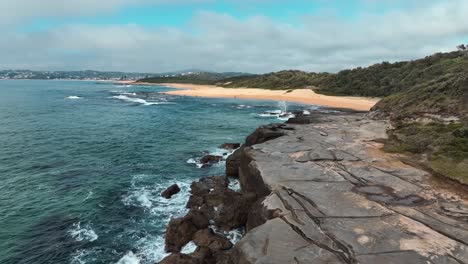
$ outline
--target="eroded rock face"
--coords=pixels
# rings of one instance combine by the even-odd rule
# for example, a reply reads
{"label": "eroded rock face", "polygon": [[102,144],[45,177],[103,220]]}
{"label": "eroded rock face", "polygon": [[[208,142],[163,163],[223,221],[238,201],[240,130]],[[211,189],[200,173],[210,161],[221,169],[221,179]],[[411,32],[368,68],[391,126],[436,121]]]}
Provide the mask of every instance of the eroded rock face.
{"label": "eroded rock face", "polygon": [[226,166],[225,170],[226,176],[230,177],[234,177],[237,178],[239,175],[240,159],[242,151],[243,151],[244,147],[240,147],[240,148],[233,152],[226,160]]}
{"label": "eroded rock face", "polygon": [[173,198],[172,197],[172,196],[180,192],[180,189],[178,185],[177,184],[173,184],[164,191],[161,194],[161,196],[167,199]]}

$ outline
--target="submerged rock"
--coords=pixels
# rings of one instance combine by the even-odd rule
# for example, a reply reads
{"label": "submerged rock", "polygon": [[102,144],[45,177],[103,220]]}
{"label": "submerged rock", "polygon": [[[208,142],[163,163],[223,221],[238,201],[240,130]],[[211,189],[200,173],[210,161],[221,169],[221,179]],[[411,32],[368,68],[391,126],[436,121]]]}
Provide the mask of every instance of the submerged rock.
{"label": "submerged rock", "polygon": [[172,196],[180,192],[180,189],[178,185],[177,184],[173,184],[164,191],[161,194],[161,196],[167,199],[173,198],[172,197]]}

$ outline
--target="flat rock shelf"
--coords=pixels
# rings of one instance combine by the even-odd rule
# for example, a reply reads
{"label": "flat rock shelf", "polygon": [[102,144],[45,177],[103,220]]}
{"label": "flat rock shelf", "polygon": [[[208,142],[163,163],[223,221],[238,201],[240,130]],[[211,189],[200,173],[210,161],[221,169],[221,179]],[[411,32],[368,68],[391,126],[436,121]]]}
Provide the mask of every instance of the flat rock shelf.
{"label": "flat rock shelf", "polygon": [[401,162],[400,156],[383,152],[381,140],[387,137],[386,131],[390,126],[386,120],[371,120],[362,113],[333,113],[317,113],[292,119],[285,124],[276,124],[260,127],[246,139],[245,143],[228,158],[226,164],[226,176],[238,177],[241,188],[242,197],[252,197],[245,219],[245,236],[232,248],[224,251],[212,252],[199,246],[192,256],[174,255],[169,263],[224,263],[228,264],[273,263],[281,264],[288,263],[396,263],[401,264],[412,263],[452,264],[468,263],[468,206],[466,189],[459,190],[448,184],[441,184],[425,171]]}
{"label": "flat rock shelf", "polygon": [[450,189],[431,185],[431,175],[424,171],[402,163],[396,156],[381,152],[378,140],[386,137],[387,122],[367,119],[361,114],[316,115],[311,124],[293,125],[276,128],[272,132],[280,130],[284,135],[262,143],[241,148],[237,154],[239,163],[227,164],[231,167],[239,165],[239,179],[243,192],[256,192],[260,200],[249,216],[247,233],[235,247],[237,263],[455,263],[468,263],[468,204],[465,197],[461,197]]}

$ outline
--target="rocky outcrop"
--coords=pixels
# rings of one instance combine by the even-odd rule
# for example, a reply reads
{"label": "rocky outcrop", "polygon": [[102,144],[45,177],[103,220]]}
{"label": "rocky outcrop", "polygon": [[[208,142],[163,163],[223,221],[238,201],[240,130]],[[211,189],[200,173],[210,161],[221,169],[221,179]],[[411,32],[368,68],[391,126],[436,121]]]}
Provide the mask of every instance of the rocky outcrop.
{"label": "rocky outcrop", "polygon": [[[448,187],[434,185],[431,174],[403,163],[395,156],[382,152],[377,139],[386,138],[387,121],[370,121],[360,114],[314,116],[314,122],[300,125],[288,124],[287,129],[277,129],[270,140],[259,134],[250,136],[249,143],[239,149],[234,163],[226,166],[237,167],[239,180],[243,191],[255,193],[258,199],[252,206],[248,216],[246,236],[234,247],[237,263],[468,263],[468,226],[466,222],[468,204],[466,198]],[[265,133],[271,135],[271,130]]]}
{"label": "rocky outcrop", "polygon": [[172,197],[172,196],[180,192],[180,189],[178,185],[177,184],[173,184],[164,191],[161,194],[161,196],[167,199],[173,198]]}
{"label": "rocky outcrop", "polygon": [[218,156],[209,154],[204,156],[200,159],[200,163],[204,166],[209,166],[219,162],[222,160],[222,156]]}
{"label": "rocky outcrop", "polygon": [[[389,124],[385,121],[366,119],[363,114],[335,114],[316,114],[312,116],[298,115],[301,119],[290,120],[289,124],[275,124],[261,127],[246,139],[245,143],[227,159],[226,175],[239,177],[242,193],[229,190],[225,177],[207,177],[191,185],[191,196],[187,205],[191,212],[183,218],[171,220],[166,237],[167,250],[176,252],[160,263],[224,263],[228,264],[273,263],[410,263],[453,264],[468,263],[468,205],[466,192],[460,192],[437,182],[426,172],[401,162],[398,156],[382,152],[380,139],[385,138]],[[215,229],[229,230],[244,225],[247,233],[233,248]],[[180,247],[192,240],[198,247],[196,252],[186,255],[179,253]]]}
{"label": "rocky outcrop", "polygon": [[[243,193],[237,192],[228,188],[228,181],[226,177],[220,176],[206,177],[192,183],[191,188],[191,195],[186,207],[190,209],[188,214],[182,218],[171,219],[167,228],[165,237],[166,251],[174,253],[166,258],[160,263],[230,263],[232,254],[229,250],[234,245],[224,236],[217,231],[230,231],[242,227],[246,225],[249,211],[256,198],[255,194],[251,193]],[[192,240],[197,246],[197,251],[192,254],[181,254],[180,250]]]}

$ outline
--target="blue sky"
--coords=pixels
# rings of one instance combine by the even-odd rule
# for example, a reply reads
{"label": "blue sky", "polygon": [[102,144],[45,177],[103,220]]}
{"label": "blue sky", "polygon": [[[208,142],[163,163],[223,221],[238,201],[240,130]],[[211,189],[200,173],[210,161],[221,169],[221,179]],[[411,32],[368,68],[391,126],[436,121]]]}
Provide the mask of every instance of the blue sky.
{"label": "blue sky", "polygon": [[5,37],[0,40],[0,52],[3,62],[0,68],[61,69],[85,69],[137,71],[155,72],[191,68],[200,68],[208,70],[264,72],[285,69],[298,69],[310,71],[335,71],[349,67],[364,66],[385,60],[390,61],[416,58],[436,52],[452,50],[457,43],[468,42],[468,26],[465,22],[465,17],[468,12],[468,0],[430,0],[426,1],[408,0],[299,0],[293,1],[271,0],[223,0],[99,0],[0,0],[0,33]]}
{"label": "blue sky", "polygon": [[146,27],[187,27],[193,17],[198,13],[207,11],[226,14],[238,19],[245,19],[254,16],[264,16],[276,21],[299,26],[301,18],[305,16],[323,16],[332,15],[344,20],[350,20],[366,13],[386,13],[410,7],[407,1],[376,1],[372,3],[365,0],[349,0],[307,1],[303,0],[289,1],[273,1],[211,1],[192,3],[161,4],[157,5],[150,2],[124,6],[120,9],[107,13],[94,14],[83,16],[56,17],[38,16],[20,25],[19,30],[36,31],[67,24],[93,24],[97,25],[114,24],[136,24]]}

